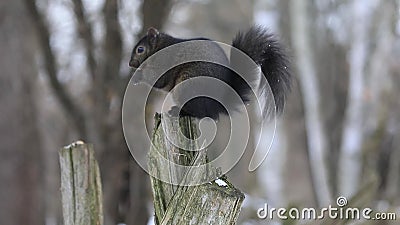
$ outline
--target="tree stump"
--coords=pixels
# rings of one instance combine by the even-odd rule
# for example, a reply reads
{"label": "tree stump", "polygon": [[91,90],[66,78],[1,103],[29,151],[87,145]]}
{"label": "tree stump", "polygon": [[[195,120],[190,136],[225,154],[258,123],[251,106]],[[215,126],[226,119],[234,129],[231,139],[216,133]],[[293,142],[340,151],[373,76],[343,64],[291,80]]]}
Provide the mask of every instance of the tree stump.
{"label": "tree stump", "polygon": [[93,144],[84,144],[81,140],[63,148],[59,152],[60,163],[61,169],[61,188],[63,211],[64,225],[103,225],[102,195],[101,182],[98,164],[94,156]]}
{"label": "tree stump", "polygon": [[[224,225],[231,224],[235,224],[239,214],[244,195],[230,183],[227,180],[225,176],[219,177],[215,180],[201,184],[201,180],[205,178],[204,174],[218,174],[218,169],[207,167],[200,171],[198,167],[208,162],[205,151],[190,151],[179,148],[172,144],[170,140],[174,140],[186,149],[197,149],[198,143],[189,141],[178,134],[180,130],[185,136],[191,140],[195,140],[198,135],[197,121],[190,117],[183,117],[179,118],[179,123],[173,123],[171,117],[167,114],[157,114],[155,117],[155,128],[153,132],[152,142],[152,146],[149,153],[149,170],[151,177],[151,183],[154,200],[155,216],[155,223],[158,225],[164,225],[171,224],[175,225],[186,224],[219,224]],[[187,169],[177,169],[176,165],[182,165],[187,166]],[[164,182],[169,179],[172,182]]]}

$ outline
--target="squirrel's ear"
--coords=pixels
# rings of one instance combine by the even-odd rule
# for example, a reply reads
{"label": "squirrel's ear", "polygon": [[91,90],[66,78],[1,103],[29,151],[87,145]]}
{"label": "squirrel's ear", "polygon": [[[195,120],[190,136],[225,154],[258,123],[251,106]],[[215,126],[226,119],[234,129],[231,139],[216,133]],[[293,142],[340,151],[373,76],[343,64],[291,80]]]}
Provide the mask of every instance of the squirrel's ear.
{"label": "squirrel's ear", "polygon": [[155,44],[158,36],[159,35],[159,31],[156,29],[152,27],[148,29],[147,33],[148,39],[149,37],[149,41],[151,44]]}
{"label": "squirrel's ear", "polygon": [[159,32],[156,28],[150,27],[147,32],[147,35],[152,36],[156,36],[160,33]]}

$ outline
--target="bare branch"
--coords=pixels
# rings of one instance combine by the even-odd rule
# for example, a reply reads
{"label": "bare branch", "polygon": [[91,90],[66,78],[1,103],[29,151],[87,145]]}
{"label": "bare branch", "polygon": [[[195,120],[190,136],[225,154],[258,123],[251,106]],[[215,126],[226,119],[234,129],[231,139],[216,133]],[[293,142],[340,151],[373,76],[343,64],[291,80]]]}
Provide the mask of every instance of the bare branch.
{"label": "bare branch", "polygon": [[92,32],[92,28],[85,15],[82,1],[80,0],[72,0],[74,6],[73,9],[78,23],[77,26],[78,32],[80,36],[83,40],[85,44],[86,51],[86,55],[88,62],[89,71],[92,78],[93,79],[95,78],[96,70],[96,61],[94,55],[95,46]]}
{"label": "bare branch", "polygon": [[53,52],[50,46],[50,36],[49,31],[46,25],[42,15],[40,14],[35,1],[29,0],[24,0],[26,6],[32,17],[33,24],[36,27],[38,39],[40,43],[45,63],[46,72],[51,86],[62,107],[66,113],[70,116],[73,121],[73,124],[77,130],[78,133],[82,139],[86,139],[86,129],[84,121],[84,115],[74,103],[70,96],[66,92],[64,88],[60,83],[57,77],[57,73],[58,69],[55,61],[55,57]]}
{"label": "bare branch", "polygon": [[114,89],[120,77],[119,73],[122,57],[122,41],[119,21],[118,20],[118,0],[106,0],[103,10],[104,13],[105,27],[106,32],[104,42],[104,60],[102,64],[102,75],[107,83],[114,86]]}
{"label": "bare branch", "polygon": [[[105,30],[105,35],[103,40],[102,51],[103,55],[98,63],[99,67],[98,70],[98,75],[94,81],[93,93],[96,107],[96,114],[97,118],[106,121],[103,125],[113,126],[116,118],[106,118],[115,114],[109,113],[110,108],[109,105],[111,99],[117,95],[122,95],[124,91],[120,90],[121,88],[120,82],[122,78],[119,74],[120,70],[120,66],[122,59],[122,40],[120,30],[120,25],[118,19],[118,0],[106,0],[104,6],[103,10]],[[107,131],[109,127],[107,128],[101,130]]]}

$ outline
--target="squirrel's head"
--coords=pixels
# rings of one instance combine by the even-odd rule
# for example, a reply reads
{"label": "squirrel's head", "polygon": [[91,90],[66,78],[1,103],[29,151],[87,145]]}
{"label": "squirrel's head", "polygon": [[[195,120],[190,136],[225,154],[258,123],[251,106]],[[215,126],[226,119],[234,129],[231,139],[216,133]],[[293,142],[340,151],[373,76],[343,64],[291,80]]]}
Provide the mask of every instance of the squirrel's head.
{"label": "squirrel's head", "polygon": [[149,28],[146,35],[137,43],[132,52],[131,57],[129,64],[129,66],[133,68],[137,68],[150,56],[156,52],[159,48],[160,33],[157,29],[153,28]]}
{"label": "squirrel's head", "polygon": [[129,63],[129,66],[136,69],[135,74],[132,79],[133,83],[142,83],[151,85],[153,87],[161,89],[165,87],[167,84],[165,76],[160,78],[158,75],[159,73],[158,68],[152,61],[148,62],[145,62],[147,59],[158,51],[175,43],[177,39],[164,33],[159,32],[156,28],[149,28],[146,35],[137,43],[133,49]]}

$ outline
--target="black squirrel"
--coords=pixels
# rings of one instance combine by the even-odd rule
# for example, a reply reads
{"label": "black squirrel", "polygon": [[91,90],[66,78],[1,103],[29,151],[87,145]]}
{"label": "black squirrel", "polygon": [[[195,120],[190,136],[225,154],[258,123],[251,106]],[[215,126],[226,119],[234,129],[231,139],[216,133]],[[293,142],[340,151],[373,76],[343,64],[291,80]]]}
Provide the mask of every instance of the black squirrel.
{"label": "black squirrel", "polygon": [[[157,52],[168,47],[181,43],[192,41],[211,41],[210,39],[202,38],[180,39],[161,32],[154,28],[149,28],[147,34],[137,43],[132,52],[129,66],[136,69],[140,68],[141,75],[136,76],[136,82],[144,82],[150,84],[155,88],[170,91],[178,84],[189,79],[204,76],[218,79],[227,84],[234,89],[244,103],[250,102],[250,95],[254,94],[249,84],[234,71],[217,63],[198,61],[187,62],[174,67],[152,82],[151,79],[155,79],[152,70],[158,66],[150,63],[144,64],[145,60]],[[252,80],[259,79],[262,71],[271,89],[275,103],[277,114],[283,111],[286,95],[290,90],[292,77],[289,67],[289,61],[284,49],[275,37],[264,28],[260,26],[255,26],[250,28],[247,32],[239,32],[233,40],[232,46],[242,51],[254,61],[257,66],[256,76]],[[183,105],[179,112],[182,115],[188,115],[199,118],[209,117],[217,120],[220,114],[227,114],[227,109],[217,100],[204,96],[196,97],[185,103],[184,98],[184,92],[180,91],[173,94],[174,100]],[[228,65],[237,64],[236,68],[240,68],[245,62],[231,51],[230,60],[228,60],[227,56],[221,47],[214,43],[210,43],[203,47],[198,49],[204,56],[215,59]],[[261,90],[257,97],[262,97],[264,102],[270,102],[273,100],[267,99],[266,90]],[[207,88],[207,84],[198,83],[197,88]],[[175,56],[169,55],[163,58],[172,58]],[[260,88],[266,89],[265,85]],[[146,68],[149,72],[145,74]],[[189,89],[193,89],[193,84]]]}

